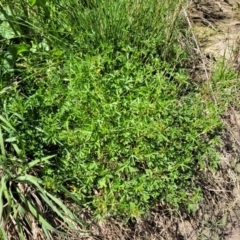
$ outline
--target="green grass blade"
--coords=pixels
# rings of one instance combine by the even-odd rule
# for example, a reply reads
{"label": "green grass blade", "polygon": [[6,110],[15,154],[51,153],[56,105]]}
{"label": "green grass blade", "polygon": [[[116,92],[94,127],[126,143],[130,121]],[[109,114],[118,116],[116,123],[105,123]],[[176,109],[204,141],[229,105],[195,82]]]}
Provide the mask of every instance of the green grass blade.
{"label": "green grass blade", "polygon": [[39,223],[47,229],[55,232],[58,232],[58,230],[53,227],[49,222],[45,220],[42,216],[33,206],[30,202],[30,200],[29,202],[26,198],[26,204],[28,208],[32,214],[38,221]]}
{"label": "green grass blade", "polygon": [[4,221],[7,222],[11,213],[12,203],[13,205],[13,200],[11,192],[10,188],[9,190],[6,184],[7,180],[6,182],[5,179],[3,183],[2,181],[1,188],[3,187],[3,194],[5,198],[7,201],[7,210],[5,212]]}
{"label": "green grass blade", "polygon": [[7,234],[6,231],[5,231],[3,226],[0,226],[0,228],[1,234],[0,239],[7,240],[8,240]]}
{"label": "green grass blade", "polygon": [[40,193],[39,193],[42,198],[55,213],[64,220],[65,220],[65,218],[64,213],[63,215],[59,209],[58,211],[58,209],[53,203],[46,195],[47,194],[43,194],[42,192]]}
{"label": "green grass blade", "polygon": [[45,226],[42,226],[42,229],[44,233],[47,240],[51,240],[51,237],[48,229],[45,228]]}
{"label": "green grass blade", "polygon": [[[43,201],[60,217],[65,221],[67,220],[66,216],[70,218],[71,220],[76,219],[76,218],[71,211],[67,209],[67,208],[60,200],[48,193],[40,186],[39,181],[41,181],[37,178],[27,174],[25,176],[21,176],[16,178],[17,181],[20,181],[27,182],[37,187],[37,190]],[[32,208],[31,209],[31,211],[33,215],[36,214]],[[69,226],[73,227],[71,223],[70,225],[70,221],[67,221]],[[54,203],[56,203],[60,208],[59,210],[58,207],[57,208]],[[19,194],[23,197],[21,198],[26,198],[20,193]],[[40,220],[43,221],[45,220],[41,218]],[[31,206],[31,205],[29,206],[30,208]]]}
{"label": "green grass blade", "polygon": [[56,156],[54,155],[53,155],[39,159],[34,160],[32,161],[26,165],[25,170],[26,171],[33,167],[39,163],[49,163],[49,162],[48,160]]}
{"label": "green grass blade", "polygon": [[42,180],[38,178],[28,174],[24,174],[26,175],[18,176],[16,179],[16,181],[25,182],[27,182],[31,184],[36,186],[37,188],[42,189],[39,184],[40,183],[41,185],[42,181]]}
{"label": "green grass blade", "polygon": [[63,201],[61,201],[57,198],[49,193],[46,193],[49,198],[51,198],[51,200],[55,202],[64,212],[69,218],[73,220],[77,220],[77,217],[61,202]]}
{"label": "green grass blade", "polygon": [[14,149],[17,154],[17,156],[21,157],[19,156],[21,156],[21,152],[22,152],[17,145],[18,144],[13,143],[12,145]]}
{"label": "green grass blade", "polygon": [[[51,193],[46,193],[48,197],[52,199],[52,201],[53,201],[64,211],[65,215],[66,215],[70,218],[69,221],[71,222],[71,220],[79,224],[83,227],[84,227],[84,223],[75,215],[64,205],[62,201],[61,201],[56,197],[50,194]],[[69,224],[71,225],[73,224]]]}
{"label": "green grass blade", "polygon": [[2,222],[3,218],[2,220],[3,216],[3,192],[4,188],[3,190],[3,184],[2,183],[3,179],[2,178],[0,189],[0,222]]}
{"label": "green grass blade", "polygon": [[15,131],[15,128],[8,122],[10,121],[7,121],[1,114],[0,116],[0,120],[6,124],[6,126],[8,126],[11,130]]}
{"label": "green grass blade", "polygon": [[22,216],[18,215],[21,213],[23,217],[26,213],[26,212],[22,207],[21,205],[18,205],[18,207],[15,205],[13,205],[12,210],[13,208],[14,218],[14,219],[16,223],[18,231],[18,235],[20,240],[25,240],[24,233],[23,234],[23,229],[20,218]]}
{"label": "green grass blade", "polygon": [[3,198],[4,196],[7,197],[7,202],[11,207],[11,199],[10,199],[8,194],[7,193],[8,190],[6,185],[7,177],[5,174],[3,177],[2,175],[0,190],[0,222],[7,220],[8,219],[3,219],[3,215],[4,205]]}
{"label": "green grass blade", "polygon": [[0,128],[0,141],[1,155],[5,158],[6,157],[6,153],[5,150],[3,137],[1,127]]}
{"label": "green grass blade", "polygon": [[73,194],[65,188],[66,187],[61,186],[61,189],[63,192],[64,193],[72,199],[75,200],[73,201],[77,203],[80,204],[80,202],[78,198],[73,195],[75,194]]}
{"label": "green grass blade", "polygon": [[22,201],[26,206],[27,209],[25,210],[20,204],[19,207],[20,212],[24,213],[24,212],[28,211],[37,219],[39,223],[47,229],[52,231],[59,232],[45,219],[44,218],[31,203],[29,199],[27,199],[23,193],[19,190],[18,193]]}

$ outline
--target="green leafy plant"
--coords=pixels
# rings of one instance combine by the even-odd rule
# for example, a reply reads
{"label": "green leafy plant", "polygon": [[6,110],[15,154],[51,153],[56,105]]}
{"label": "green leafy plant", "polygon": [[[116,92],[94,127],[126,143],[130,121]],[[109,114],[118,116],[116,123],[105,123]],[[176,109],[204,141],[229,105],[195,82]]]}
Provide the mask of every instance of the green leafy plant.
{"label": "green leafy plant", "polygon": [[[30,201],[31,205],[21,205],[21,213],[28,212],[34,217],[33,202],[34,196],[26,199],[19,186],[29,184],[40,192],[39,198],[47,205],[51,202],[64,210],[53,198],[50,194],[55,194],[63,199],[71,197],[81,207],[88,208],[98,217],[114,216],[135,217],[140,216],[159,203],[170,208],[183,208],[193,211],[203,195],[198,180],[199,173],[205,168],[216,169],[218,162],[215,146],[219,143],[218,137],[221,127],[218,109],[209,98],[205,98],[198,85],[191,81],[185,68],[188,56],[180,43],[185,34],[179,15],[183,1],[143,0],[138,1],[128,0],[56,1],[43,1],[3,1],[11,11],[12,16],[7,18],[8,28],[17,28],[20,44],[14,37],[5,41],[5,54],[13,47],[17,52],[12,66],[14,75],[6,75],[1,84],[4,94],[0,96],[2,108],[6,114],[2,119],[2,156],[12,161],[2,161],[6,177],[2,183],[9,196],[14,196],[8,183],[14,183],[14,188],[22,202]],[[37,167],[23,168],[36,162],[40,172],[34,172]],[[22,183],[25,174],[27,182]],[[48,159],[44,156],[55,156]],[[44,218],[43,214],[39,209],[40,215]],[[45,188],[49,193],[42,192]],[[23,45],[23,51],[18,49]]]}
{"label": "green leafy plant", "polygon": [[[52,211],[61,219],[67,227],[74,229],[74,224],[76,225],[77,218],[72,213],[59,199],[45,190],[41,179],[34,172],[36,167],[40,167],[44,164],[48,164],[49,160],[55,156],[44,157],[44,158],[33,160],[28,160],[24,154],[18,146],[18,141],[16,131],[9,121],[9,120],[0,115],[0,144],[1,150],[0,154],[1,168],[0,199],[0,213],[1,229],[4,239],[7,239],[7,234],[4,227],[8,225],[16,230],[15,234],[18,234],[19,239],[25,239],[26,235],[33,238],[45,236],[44,239],[50,239],[51,232],[56,232],[61,233],[60,228],[58,231],[49,221],[46,216],[46,207]],[[40,223],[41,229],[36,226]],[[14,232],[12,228],[12,234]]]}

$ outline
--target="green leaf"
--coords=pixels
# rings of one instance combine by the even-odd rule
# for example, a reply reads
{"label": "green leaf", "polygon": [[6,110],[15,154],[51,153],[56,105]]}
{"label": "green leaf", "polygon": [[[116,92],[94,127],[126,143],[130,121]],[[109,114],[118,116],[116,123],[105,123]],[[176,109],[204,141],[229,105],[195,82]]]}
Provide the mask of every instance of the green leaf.
{"label": "green leaf", "polygon": [[5,139],[5,142],[11,142],[9,143],[16,142],[17,138],[16,140],[16,137],[12,137]]}
{"label": "green leaf", "polygon": [[16,37],[16,35],[14,31],[11,27],[11,26],[7,21],[3,21],[0,25],[0,36],[4,39],[11,39],[15,37]]}
{"label": "green leaf", "polygon": [[17,56],[17,50],[14,46],[10,46],[6,52],[4,54],[3,58],[3,62],[2,67],[5,72],[10,72],[14,69]]}
{"label": "green leaf", "polygon": [[63,55],[63,51],[57,48],[53,48],[52,53],[54,56],[58,56],[59,57]]}
{"label": "green leaf", "polygon": [[36,0],[28,0],[28,3],[32,6],[34,6],[36,4]]}
{"label": "green leaf", "polygon": [[25,43],[19,43],[21,44],[17,44],[13,46],[15,47],[17,51],[17,55],[22,54],[20,53],[28,52],[30,49],[30,45]]}

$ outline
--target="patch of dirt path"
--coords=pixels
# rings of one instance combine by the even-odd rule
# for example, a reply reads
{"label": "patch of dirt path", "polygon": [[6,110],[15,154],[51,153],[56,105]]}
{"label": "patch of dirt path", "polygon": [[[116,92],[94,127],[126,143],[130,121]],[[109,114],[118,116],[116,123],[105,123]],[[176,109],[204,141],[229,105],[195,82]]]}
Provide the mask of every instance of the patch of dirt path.
{"label": "patch of dirt path", "polygon": [[229,60],[233,60],[235,65],[240,63],[240,56],[239,52],[240,42],[240,0],[218,0],[214,1],[210,0],[194,0],[189,6],[188,10],[189,16],[193,23],[194,32],[200,44],[201,48],[206,55],[215,59],[225,56]]}

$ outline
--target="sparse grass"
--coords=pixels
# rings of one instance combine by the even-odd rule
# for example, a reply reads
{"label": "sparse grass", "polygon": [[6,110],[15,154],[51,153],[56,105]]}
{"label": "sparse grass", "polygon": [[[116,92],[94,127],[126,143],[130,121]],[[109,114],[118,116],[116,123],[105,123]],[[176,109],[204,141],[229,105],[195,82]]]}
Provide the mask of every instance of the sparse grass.
{"label": "sparse grass", "polygon": [[[182,207],[193,212],[201,197],[201,189],[196,180],[199,172],[207,168],[216,169],[218,162],[215,148],[219,141],[218,137],[221,126],[218,107],[202,93],[198,85],[191,82],[184,68],[188,57],[185,49],[182,49],[179,39],[185,34],[179,16],[182,2],[151,0],[130,1],[132,0],[50,1],[4,1],[0,2],[1,24],[6,30],[0,32],[1,48],[1,82],[0,99],[2,118],[8,120],[0,124],[3,131],[2,138],[1,166],[5,164],[4,153],[11,156],[12,160],[4,171],[10,171],[9,176],[19,168],[24,168],[36,159],[43,159],[47,156],[54,156],[45,164],[38,162],[30,171],[41,183],[45,189],[63,199],[69,198],[78,203],[80,208],[89,208],[99,218],[110,216],[120,216],[126,218],[139,217],[159,202],[172,208]],[[18,148],[24,157],[24,161],[18,161]],[[6,127],[7,122],[14,130],[14,136]],[[6,186],[14,180],[6,180]],[[12,214],[11,207],[8,214]]]}
{"label": "sparse grass", "polygon": [[240,87],[239,78],[237,71],[229,64],[229,60],[228,60],[224,58],[221,60],[216,64],[212,78],[212,82],[214,90],[214,93],[217,99],[219,109],[221,109],[224,111],[230,108],[230,106],[235,107],[233,108],[239,109],[239,102],[238,100]]}

